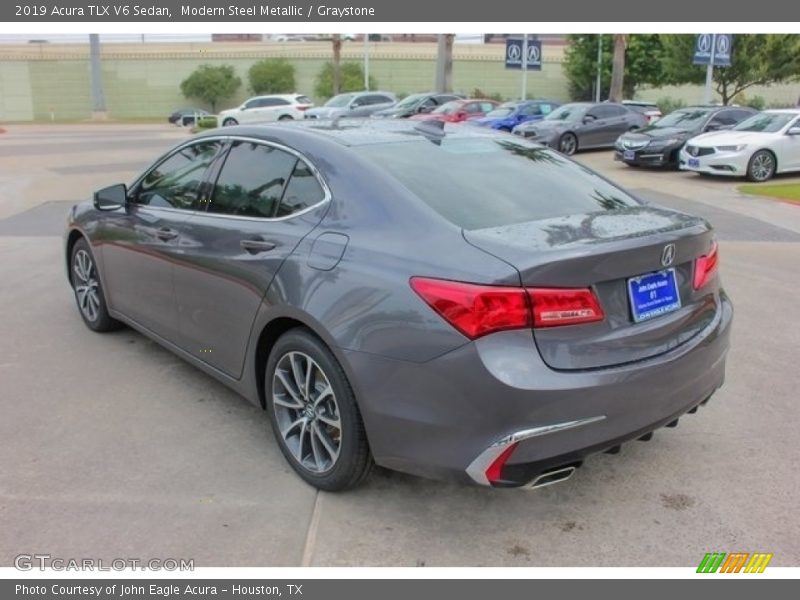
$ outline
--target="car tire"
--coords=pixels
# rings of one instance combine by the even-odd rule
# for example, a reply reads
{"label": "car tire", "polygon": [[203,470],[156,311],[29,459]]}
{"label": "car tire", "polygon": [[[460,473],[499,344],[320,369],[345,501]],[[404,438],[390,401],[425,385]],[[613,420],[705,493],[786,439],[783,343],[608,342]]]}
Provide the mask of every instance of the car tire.
{"label": "car tire", "polygon": [[234,118],[230,117],[227,118],[222,121],[222,126],[225,127],[238,125],[238,121]]}
{"label": "car tire", "polygon": [[281,115],[278,120],[281,121],[294,120],[294,118],[290,115],[288,115],[284,114],[286,115]]}
{"label": "car tire", "polygon": [[110,316],[107,306],[97,265],[91,249],[85,238],[80,238],[72,247],[70,259],[70,283],[73,289],[79,312],[85,324],[92,330],[99,333],[112,331],[120,328],[123,324]]}
{"label": "car tire", "polygon": [[303,328],[296,328],[285,333],[277,341],[270,352],[265,371],[265,385],[266,406],[273,432],[283,455],[297,474],[310,485],[325,491],[341,491],[357,486],[368,476],[373,464],[364,426],[354,394],[342,367],[328,348],[311,332]]}
{"label": "car tire", "polygon": [[746,176],[749,181],[758,182],[764,182],[770,179],[776,173],[777,161],[775,156],[770,150],[759,150],[752,155],[748,163]]}
{"label": "car tire", "polygon": [[560,137],[558,144],[558,151],[568,156],[574,155],[578,148],[578,144],[577,137],[572,133],[567,132]]}

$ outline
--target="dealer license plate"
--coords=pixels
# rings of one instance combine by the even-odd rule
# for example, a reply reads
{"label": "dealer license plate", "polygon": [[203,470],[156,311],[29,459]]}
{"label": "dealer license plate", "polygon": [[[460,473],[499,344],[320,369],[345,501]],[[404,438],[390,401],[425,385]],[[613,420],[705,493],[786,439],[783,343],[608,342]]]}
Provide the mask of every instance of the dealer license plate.
{"label": "dealer license plate", "polygon": [[628,279],[628,290],[634,322],[641,322],[679,309],[681,305],[674,268],[660,271]]}

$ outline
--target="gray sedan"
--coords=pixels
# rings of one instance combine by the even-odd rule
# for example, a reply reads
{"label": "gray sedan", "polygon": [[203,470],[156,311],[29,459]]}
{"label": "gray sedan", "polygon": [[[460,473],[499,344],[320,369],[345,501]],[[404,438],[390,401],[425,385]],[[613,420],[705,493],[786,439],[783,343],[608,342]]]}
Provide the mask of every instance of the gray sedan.
{"label": "gray sedan", "polygon": [[376,112],[390,108],[396,104],[396,97],[392,92],[366,91],[339,94],[331,98],[322,106],[305,111],[305,118],[312,119],[328,119],[346,117],[368,117]]}
{"label": "gray sedan", "polygon": [[639,129],[647,125],[647,118],[642,114],[622,104],[604,102],[602,103],[572,103],[561,106],[539,121],[524,123],[514,128],[513,133],[554,148],[567,155],[572,155],[578,150],[613,147],[617,139],[622,133]]}
{"label": "gray sedan", "polygon": [[231,127],[194,136],[159,158],[130,185],[119,184],[97,191],[93,200],[71,208],[65,239],[65,264],[80,317],[92,331],[107,332],[125,324],[141,332],[265,410],[280,449],[297,475],[322,490],[342,490],[360,483],[374,464],[418,475],[496,487],[538,487],[567,479],[593,452],[616,452],[625,441],[643,439],[706,402],[724,381],[732,308],[718,276],[717,246],[710,225],[702,219],[645,204],[597,174],[554,151],[519,138],[475,128],[392,120]]}

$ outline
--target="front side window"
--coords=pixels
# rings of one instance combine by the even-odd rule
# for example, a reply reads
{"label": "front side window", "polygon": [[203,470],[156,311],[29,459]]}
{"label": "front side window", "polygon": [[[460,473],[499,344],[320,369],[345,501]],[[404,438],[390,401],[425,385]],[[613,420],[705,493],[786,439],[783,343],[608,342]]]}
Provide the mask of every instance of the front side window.
{"label": "front side window", "polygon": [[217,155],[222,145],[221,141],[208,141],[185,146],[167,158],[145,176],[136,190],[132,200],[137,204],[157,207],[196,210],[201,207],[203,181],[207,170]]}
{"label": "front side window", "polygon": [[216,183],[208,210],[214,213],[241,216],[270,218],[274,217],[288,180],[297,160],[295,156],[270,146],[244,141],[236,141],[232,145]]}

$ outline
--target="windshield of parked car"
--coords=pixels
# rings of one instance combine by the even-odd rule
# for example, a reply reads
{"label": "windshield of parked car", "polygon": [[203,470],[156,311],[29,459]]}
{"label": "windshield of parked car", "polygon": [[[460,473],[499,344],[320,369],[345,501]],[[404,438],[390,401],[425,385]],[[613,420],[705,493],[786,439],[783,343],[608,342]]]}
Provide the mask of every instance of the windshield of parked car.
{"label": "windshield of parked car", "polygon": [[553,121],[567,121],[571,122],[580,120],[588,110],[589,106],[584,104],[567,104],[556,109],[547,115],[544,120]]}
{"label": "windshield of parked car", "polygon": [[492,139],[487,137],[465,138],[446,138],[433,141],[423,139],[400,143],[376,143],[353,147],[354,151],[386,171],[428,205],[451,222],[468,230],[480,229],[551,218],[638,206],[638,201],[588,169],[567,159],[558,153],[523,140]]}
{"label": "windshield of parked car", "polygon": [[428,96],[425,94],[413,94],[405,98],[398,103],[395,108],[408,108],[412,107],[420,102],[424,98]]}
{"label": "windshield of parked car", "polygon": [[332,98],[325,103],[325,107],[344,107],[348,105],[355,96],[352,94],[341,94]]}
{"label": "windshield of parked car", "polygon": [[444,104],[432,111],[433,114],[452,114],[458,111],[463,104],[459,101],[451,101]]}
{"label": "windshield of parked car", "polygon": [[651,127],[656,128],[675,128],[687,130],[693,130],[700,127],[705,121],[709,115],[709,111],[703,110],[689,110],[677,110],[663,117],[654,123]]}
{"label": "windshield of parked car", "polygon": [[487,113],[486,117],[495,118],[500,118],[509,116],[514,113],[517,109],[517,105],[502,105]]}
{"label": "windshield of parked car", "polygon": [[775,133],[781,130],[799,115],[796,114],[784,113],[759,113],[743,121],[732,129],[738,131]]}

